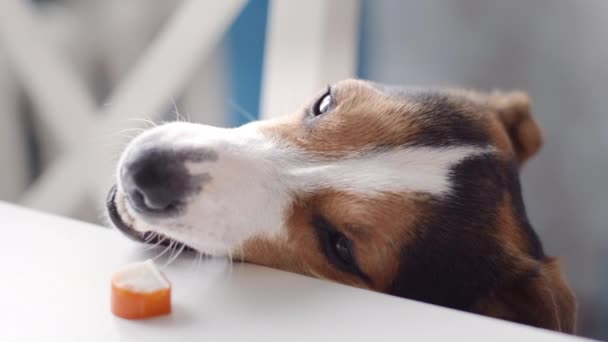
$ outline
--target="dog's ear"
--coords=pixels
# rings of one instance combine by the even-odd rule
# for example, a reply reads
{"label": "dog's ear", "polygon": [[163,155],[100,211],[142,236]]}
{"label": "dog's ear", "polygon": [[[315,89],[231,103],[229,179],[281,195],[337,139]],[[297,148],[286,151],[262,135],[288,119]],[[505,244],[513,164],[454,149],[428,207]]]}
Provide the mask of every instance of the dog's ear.
{"label": "dog's ear", "polygon": [[487,298],[478,302],[474,311],[485,315],[543,328],[569,333],[574,333],[576,320],[576,302],[573,294],[562,277],[558,262],[552,258],[544,262],[539,271],[516,280],[507,284]]}
{"label": "dog's ear", "polygon": [[504,127],[511,141],[516,158],[521,166],[533,155],[539,150],[543,143],[542,132],[530,112],[531,102],[530,97],[524,92],[520,91],[504,92],[496,91],[489,94],[487,98],[489,106],[495,110],[499,120]]}

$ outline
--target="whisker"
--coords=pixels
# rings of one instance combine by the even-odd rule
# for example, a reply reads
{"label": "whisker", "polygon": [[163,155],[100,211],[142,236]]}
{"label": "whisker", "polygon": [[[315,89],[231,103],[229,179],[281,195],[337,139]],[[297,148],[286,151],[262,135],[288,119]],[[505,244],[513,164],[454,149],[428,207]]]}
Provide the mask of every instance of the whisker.
{"label": "whisker", "polygon": [[172,103],[174,108],[174,112],[176,116],[176,121],[179,122],[189,122],[190,120],[180,113],[176,104],[176,103],[172,97],[170,99]]}
{"label": "whisker", "polygon": [[185,244],[181,244],[181,246],[175,254],[175,256],[169,258],[169,260],[162,266],[163,268],[166,267],[179,257],[179,256],[184,250],[186,246]]}
{"label": "whisker", "polygon": [[176,116],[175,121],[180,122],[180,116],[179,111],[177,107],[176,103],[173,98],[172,96],[170,99],[170,100],[174,108],[174,113]]}
{"label": "whisker", "polygon": [[232,278],[233,274],[233,258],[232,253],[228,247],[226,253],[227,251],[228,263],[228,277],[231,278]]}
{"label": "whisker", "polygon": [[149,126],[148,127],[148,128],[153,127],[157,127],[158,125],[157,123],[152,120],[149,117],[145,118],[136,117],[127,119],[129,121],[141,122]]}
{"label": "whisker", "polygon": [[227,100],[226,102],[235,109],[238,114],[239,114],[245,119],[249,121],[256,121],[257,119],[254,115],[249,112],[235,102],[231,100]]}
{"label": "whisker", "polygon": [[[138,133],[124,132],[126,133],[116,133],[115,135],[130,141],[131,140],[140,134]],[[118,147],[119,145],[116,144],[121,143],[123,142],[121,141],[119,142],[115,142],[117,143],[113,145],[114,142],[109,143],[108,146],[114,146]]]}
{"label": "whisker", "polygon": [[160,239],[153,245],[148,246],[144,249],[147,251],[154,249],[160,245],[165,241],[167,240],[167,237],[162,237],[162,239]]}
{"label": "whisker", "polygon": [[126,138],[126,140],[131,140],[140,134],[146,131],[146,128],[126,128],[120,130],[111,132],[107,132],[93,139],[93,141],[98,141],[104,144],[111,147],[115,147],[124,145],[125,141],[122,139],[113,139],[117,136],[122,138]]}
{"label": "whisker", "polygon": [[159,254],[152,258],[152,260],[156,260],[157,259],[163,255],[169,250],[174,246],[172,245],[176,242],[174,240],[170,240],[170,242],[168,246]]}
{"label": "whisker", "polygon": [[148,244],[155,238],[157,234],[154,232],[148,233],[148,236],[145,237],[143,241],[143,243]]}
{"label": "whisker", "polygon": [[148,242],[155,237],[156,237],[157,233],[155,232],[149,232],[146,234],[144,234],[148,236],[143,240],[146,242]]}
{"label": "whisker", "polygon": [[195,250],[195,255],[191,262],[190,267],[191,268],[195,268],[196,270],[196,266],[198,262],[198,256],[200,252],[197,250]]}
{"label": "whisker", "polygon": [[204,256],[202,252],[199,252],[197,260],[197,270],[202,265],[203,259],[204,258],[206,258],[206,256]]}
{"label": "whisker", "polygon": [[159,117],[156,118],[156,120],[152,118],[149,114],[142,113],[142,114],[148,122],[152,124],[154,128],[155,127],[158,127],[159,125],[157,121],[158,121]]}
{"label": "whisker", "polygon": [[178,241],[174,240],[174,244],[172,246],[171,250],[169,254],[168,259],[171,259],[172,258],[177,247],[179,243]]}
{"label": "whisker", "polygon": [[129,127],[131,128],[126,128],[118,131],[115,133],[121,133],[133,131],[141,132],[146,131],[146,128],[138,127]]}

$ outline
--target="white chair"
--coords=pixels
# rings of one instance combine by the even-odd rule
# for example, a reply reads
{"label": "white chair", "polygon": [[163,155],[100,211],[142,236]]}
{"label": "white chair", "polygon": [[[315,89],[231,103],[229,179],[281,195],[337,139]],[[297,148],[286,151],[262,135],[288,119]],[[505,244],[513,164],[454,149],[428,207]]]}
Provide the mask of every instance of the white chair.
{"label": "white chair", "polygon": [[[132,68],[112,92],[108,105],[98,108],[81,75],[63,57],[59,48],[46,38],[38,14],[29,2],[17,0],[1,0],[0,5],[0,49],[6,52],[18,80],[34,103],[38,120],[57,143],[57,155],[44,170],[41,176],[19,196],[19,202],[23,205],[63,215],[78,216],[84,200],[88,198],[103,199],[104,193],[112,181],[116,154],[126,141],[117,133],[146,127],[145,122],[129,119],[138,118],[157,120],[167,105],[189,85],[205,85],[204,79],[191,83],[208,55],[213,55],[219,40],[245,5],[245,0],[202,1],[198,0],[186,0],[179,4],[163,28]],[[270,0],[261,105],[262,117],[271,117],[291,111],[324,85],[342,78],[355,76],[359,5],[357,0],[336,0],[290,1]],[[4,149],[3,157],[16,153],[6,163],[21,166],[3,176],[19,185],[25,151]],[[5,112],[2,119],[7,125],[16,125]],[[210,71],[210,77],[223,77]]]}

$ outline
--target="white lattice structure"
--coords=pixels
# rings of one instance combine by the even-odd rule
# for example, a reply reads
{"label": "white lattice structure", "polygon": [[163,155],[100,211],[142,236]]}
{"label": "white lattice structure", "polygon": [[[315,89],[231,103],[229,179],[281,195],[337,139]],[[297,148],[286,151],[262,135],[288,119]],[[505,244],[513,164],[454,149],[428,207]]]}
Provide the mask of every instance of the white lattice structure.
{"label": "white lattice structure", "polygon": [[[37,120],[56,145],[56,152],[41,176],[19,196],[19,202],[28,206],[60,214],[74,216],[85,198],[103,199],[103,194],[112,181],[115,158],[125,139],[119,132],[144,128],[146,123],[132,118],[157,120],[160,113],[189,86],[210,89],[223,77],[214,66],[223,59],[216,51],[217,43],[246,4],[246,0],[230,0],[214,1],[186,0],[178,4],[168,20],[141,56],[112,91],[108,105],[98,107],[84,80],[83,72],[64,57],[59,46],[49,39],[41,16],[30,3],[22,0],[1,0],[0,5],[0,49],[7,57],[14,76],[0,74],[0,85],[8,89],[16,82],[24,88],[34,104]],[[354,75],[355,66],[358,7],[357,0],[326,1],[322,0],[296,2],[276,0],[270,2],[262,103],[262,111],[272,117],[292,109],[326,83]],[[15,179],[6,183],[16,185],[8,191],[16,193],[15,187],[23,186],[24,151],[9,145],[19,143],[20,137],[6,133],[15,132],[14,110],[0,111],[3,126],[0,132],[7,145],[0,148],[5,166],[3,179]],[[8,93],[0,104],[10,106],[14,101]],[[129,47],[128,41],[115,45],[121,51]],[[140,6],[154,6],[153,2],[139,2]],[[215,64],[206,62],[208,56],[214,56]],[[0,182],[0,192],[8,188]],[[196,81],[194,75],[205,74]],[[204,110],[209,108],[190,108],[190,110]],[[203,67],[213,68],[206,72]]]}
{"label": "white lattice structure", "polygon": [[285,1],[278,0],[271,2],[268,23],[261,105],[262,117],[270,117],[282,115],[293,110],[316,94],[321,87],[344,78],[353,77],[356,73],[356,63],[358,35],[359,2],[355,0],[330,0]]}

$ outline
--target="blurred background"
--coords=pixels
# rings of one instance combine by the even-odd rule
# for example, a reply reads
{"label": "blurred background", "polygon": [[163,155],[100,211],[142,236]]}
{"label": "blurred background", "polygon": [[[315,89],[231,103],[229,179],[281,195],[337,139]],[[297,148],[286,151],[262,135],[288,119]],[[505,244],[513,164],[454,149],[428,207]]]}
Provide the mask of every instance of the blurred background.
{"label": "blurred background", "polygon": [[327,83],[351,76],[388,83],[423,86],[459,86],[486,89],[525,89],[534,100],[533,111],[545,133],[546,146],[523,170],[523,189],[530,217],[549,254],[560,256],[580,304],[579,331],[581,335],[608,340],[608,180],[608,127],[607,102],[608,64],[608,1],[602,0],[345,0],[327,1],[249,0],[201,1],[129,0],[82,1],[72,0],[0,0],[0,200],[93,222],[101,222],[104,193],[112,180],[116,156],[129,139],[151,124],[180,118],[220,126],[236,126],[253,119],[289,113]]}

